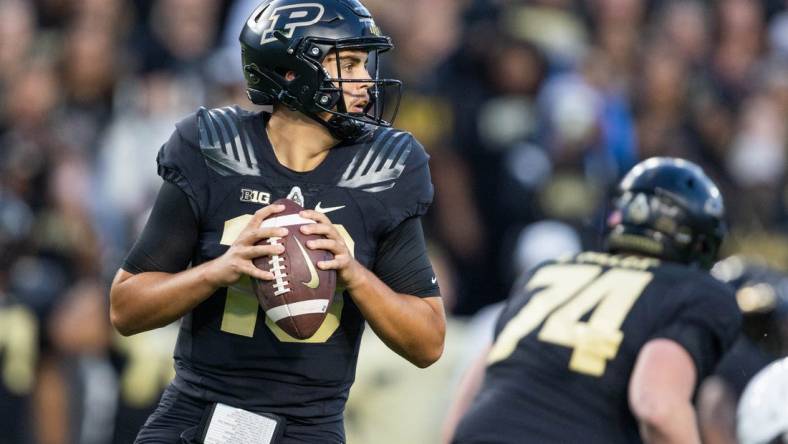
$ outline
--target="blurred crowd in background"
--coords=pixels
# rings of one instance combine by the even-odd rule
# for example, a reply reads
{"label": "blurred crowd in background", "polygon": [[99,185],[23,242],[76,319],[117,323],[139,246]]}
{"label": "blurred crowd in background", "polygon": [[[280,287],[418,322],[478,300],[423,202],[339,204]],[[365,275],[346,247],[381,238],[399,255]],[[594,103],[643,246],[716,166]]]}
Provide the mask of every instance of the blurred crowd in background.
{"label": "blurred crowd in background", "polygon": [[[788,0],[366,0],[382,31],[392,37],[396,48],[383,59],[385,75],[404,80],[403,98],[396,126],[412,132],[428,149],[436,196],[424,223],[448,312],[460,321],[505,298],[516,276],[556,249],[601,248],[609,193],[619,177],[640,159],[657,155],[679,156],[699,163],[723,190],[732,231],[724,251],[758,256],[777,270],[788,270]],[[143,224],[162,179],[156,175],[155,155],[181,118],[202,106],[215,107],[235,103],[253,110],[245,96],[237,36],[244,20],[259,0],[0,0],[0,431],[0,442],[85,443],[129,442],[172,375],[171,355],[176,326],[124,339],[112,331],[108,318],[108,284]],[[374,381],[381,386],[398,377],[389,371]],[[442,368],[448,375],[453,364],[450,345]],[[360,372],[369,365],[362,346]],[[350,428],[357,410],[349,409]]]}

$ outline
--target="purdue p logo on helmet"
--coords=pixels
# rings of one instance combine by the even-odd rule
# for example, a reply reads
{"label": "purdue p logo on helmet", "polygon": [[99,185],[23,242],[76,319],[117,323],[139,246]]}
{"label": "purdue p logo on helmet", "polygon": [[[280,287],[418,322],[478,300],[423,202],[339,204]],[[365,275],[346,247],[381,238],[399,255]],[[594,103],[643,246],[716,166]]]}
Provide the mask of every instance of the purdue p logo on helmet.
{"label": "purdue p logo on helmet", "polygon": [[277,40],[273,33],[276,30],[283,30],[284,37],[291,38],[296,28],[308,26],[316,23],[323,17],[325,10],[321,4],[317,3],[299,3],[291,5],[287,5],[271,8],[267,18],[263,17],[255,21],[255,17],[265,9],[264,4],[259,6],[249,19],[248,26],[258,26],[267,20],[269,23],[268,27],[262,30],[260,44],[263,45]]}

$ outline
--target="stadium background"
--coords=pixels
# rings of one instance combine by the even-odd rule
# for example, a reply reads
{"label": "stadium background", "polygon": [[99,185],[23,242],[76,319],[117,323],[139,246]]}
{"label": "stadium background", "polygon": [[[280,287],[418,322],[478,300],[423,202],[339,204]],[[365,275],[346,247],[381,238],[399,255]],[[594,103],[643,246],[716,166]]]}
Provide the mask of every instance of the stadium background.
{"label": "stadium background", "polygon": [[[441,421],[460,372],[489,332],[489,305],[504,298],[519,271],[550,255],[582,248],[599,248],[609,190],[621,175],[638,160],[655,155],[682,156],[701,164],[723,189],[733,231],[724,251],[757,255],[783,271],[788,268],[786,153],[788,146],[788,0],[657,1],[639,0],[366,0],[366,4],[397,48],[385,58],[384,72],[406,83],[397,126],[415,133],[429,151],[437,199],[424,222],[450,318],[446,352],[442,361],[426,370],[415,369],[389,351],[369,331],[362,345],[358,378],[346,411],[349,443],[438,443]],[[126,339],[115,334],[108,323],[108,283],[143,224],[159,184],[154,157],[178,120],[201,105],[213,107],[235,102],[251,109],[243,91],[237,33],[258,0],[0,0],[0,418],[0,430],[21,429],[31,442],[101,444],[127,440],[170,376],[174,326]]]}

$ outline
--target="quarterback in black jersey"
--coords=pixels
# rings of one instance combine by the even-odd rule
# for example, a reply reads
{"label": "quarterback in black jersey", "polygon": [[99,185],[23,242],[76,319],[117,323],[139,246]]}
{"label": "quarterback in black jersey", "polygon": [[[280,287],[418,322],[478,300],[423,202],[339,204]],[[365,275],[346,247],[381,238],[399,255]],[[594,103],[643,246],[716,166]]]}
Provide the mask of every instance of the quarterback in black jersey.
{"label": "quarterback in black jersey", "polygon": [[[740,314],[731,288],[712,277],[706,270],[714,260],[724,233],[722,199],[716,187],[695,164],[675,158],[651,158],[639,164],[622,180],[608,238],[609,253],[586,252],[537,267],[514,289],[496,325],[494,342],[485,357],[484,382],[454,431],[453,443],[527,443],[568,442],[599,443],[663,442],[700,442],[692,400],[699,381],[709,374],[739,332]],[[473,383],[466,382],[465,389],[474,390]]]}
{"label": "quarterback in black jersey", "polygon": [[[111,320],[124,336],[160,327],[182,318],[175,354],[175,378],[135,442],[199,442],[222,405],[244,410],[258,421],[275,421],[284,434],[279,442],[344,443],[343,410],[353,378],[365,320],[390,348],[420,368],[434,363],[442,353],[445,327],[443,304],[426,251],[420,220],[432,201],[433,192],[425,149],[409,134],[395,129],[384,117],[384,100],[398,99],[399,81],[379,78],[374,66],[382,53],[392,47],[389,37],[382,36],[368,11],[357,0],[266,0],[252,12],[241,33],[243,67],[252,103],[274,106],[272,113],[251,113],[236,107],[201,109],[177,124],[175,132],[158,154],[158,172],[165,180],[145,229],[116,276],[111,291]],[[305,234],[324,234],[328,239],[308,242],[308,248],[330,250],[335,259],[317,263],[321,269],[336,269],[339,287],[326,319],[314,336],[304,340],[294,339],[266,317],[251,290],[250,277],[271,281],[272,275],[253,266],[252,258],[280,253],[282,246],[255,243],[265,238],[285,235],[286,228],[261,228],[262,220],[284,209],[269,203],[286,196],[308,209],[300,214],[317,222],[300,228]]]}

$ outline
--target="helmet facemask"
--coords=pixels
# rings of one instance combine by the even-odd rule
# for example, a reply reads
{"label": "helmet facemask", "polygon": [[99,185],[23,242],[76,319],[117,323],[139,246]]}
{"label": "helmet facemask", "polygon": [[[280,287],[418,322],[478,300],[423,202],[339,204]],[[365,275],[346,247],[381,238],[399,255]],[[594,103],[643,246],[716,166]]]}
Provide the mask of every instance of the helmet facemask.
{"label": "helmet facemask", "polygon": [[[342,42],[316,38],[306,38],[306,43],[311,52],[315,48],[331,48],[326,51],[326,57],[330,54],[335,54],[336,77],[332,77],[319,61],[309,60],[319,65],[318,73],[320,86],[315,95],[312,108],[306,111],[315,114],[327,113],[331,115],[328,121],[329,125],[336,126],[341,126],[352,121],[352,125],[363,125],[368,124],[385,127],[391,127],[398,111],[401,94],[401,81],[392,79],[380,78],[380,66],[381,54],[391,48],[390,43],[386,42],[373,44],[365,43],[356,44],[346,41]],[[341,62],[341,53],[348,50],[358,50],[368,52],[367,66],[371,65],[370,78],[364,79],[351,79],[342,77]],[[366,91],[368,97],[363,112],[350,112],[345,101],[345,84],[368,84]]]}

